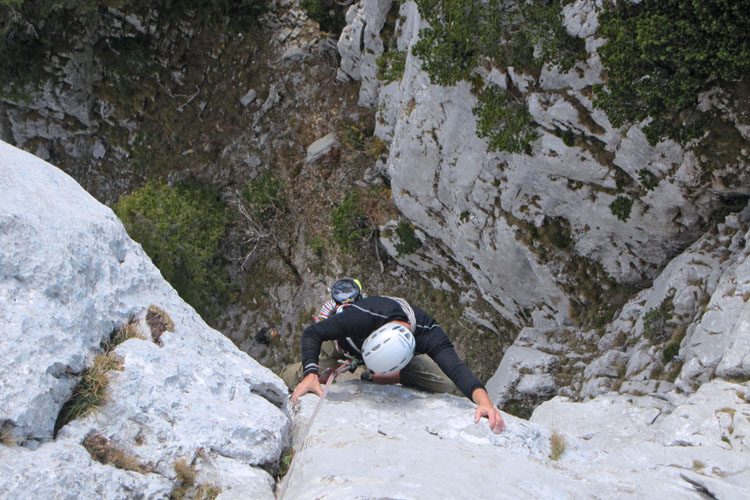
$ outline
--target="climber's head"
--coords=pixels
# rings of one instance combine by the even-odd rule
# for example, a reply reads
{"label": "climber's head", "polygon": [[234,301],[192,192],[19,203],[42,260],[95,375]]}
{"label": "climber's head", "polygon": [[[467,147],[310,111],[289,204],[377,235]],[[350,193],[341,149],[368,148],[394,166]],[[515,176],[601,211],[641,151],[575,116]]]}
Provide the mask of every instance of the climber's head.
{"label": "climber's head", "polygon": [[363,343],[362,350],[363,359],[368,368],[374,372],[385,375],[394,373],[404,368],[411,360],[414,354],[415,340],[409,329],[400,322],[389,322],[372,332]]}
{"label": "climber's head", "polygon": [[359,280],[351,278],[343,278],[336,281],[331,288],[331,295],[336,304],[342,304],[352,302],[362,298],[362,286]]}

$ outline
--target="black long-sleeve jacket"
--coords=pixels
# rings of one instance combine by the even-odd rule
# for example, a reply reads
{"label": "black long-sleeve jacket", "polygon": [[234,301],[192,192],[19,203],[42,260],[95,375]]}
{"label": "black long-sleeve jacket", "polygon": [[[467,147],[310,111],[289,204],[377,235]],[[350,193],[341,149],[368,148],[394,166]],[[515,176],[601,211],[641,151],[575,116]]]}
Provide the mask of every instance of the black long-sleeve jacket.
{"label": "black long-sleeve jacket", "polygon": [[[346,306],[341,312],[323,321],[310,325],[303,331],[301,345],[304,374],[317,373],[320,350],[322,342],[328,340],[336,340],[342,348],[355,357],[361,359],[362,344],[371,333],[386,323],[393,321],[408,321],[406,314],[398,303],[391,298],[379,296],[370,296]],[[432,317],[423,310],[412,305],[416,318],[417,325],[414,335],[416,343],[415,354],[428,354],[441,369],[470,400],[474,389],[485,387],[460,359],[447,335]]]}

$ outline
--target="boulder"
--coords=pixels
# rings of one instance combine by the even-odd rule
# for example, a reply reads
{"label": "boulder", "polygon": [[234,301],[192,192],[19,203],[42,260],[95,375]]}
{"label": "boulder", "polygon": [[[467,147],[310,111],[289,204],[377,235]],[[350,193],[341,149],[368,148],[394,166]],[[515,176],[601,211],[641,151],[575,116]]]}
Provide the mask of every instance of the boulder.
{"label": "boulder", "polygon": [[317,140],[308,146],[306,160],[307,163],[312,163],[326,155],[329,152],[337,145],[338,140],[335,133],[331,133]]}

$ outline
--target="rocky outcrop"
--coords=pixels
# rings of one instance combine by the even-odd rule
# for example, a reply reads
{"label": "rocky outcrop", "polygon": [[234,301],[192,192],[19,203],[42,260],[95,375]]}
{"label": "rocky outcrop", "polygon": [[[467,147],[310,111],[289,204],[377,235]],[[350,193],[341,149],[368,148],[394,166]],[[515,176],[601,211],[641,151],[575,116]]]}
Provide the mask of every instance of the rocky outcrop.
{"label": "rocky outcrop", "polygon": [[[289,418],[280,408],[288,393],[285,384],[276,376],[235,347],[224,335],[208,327],[165,281],[138,244],[132,241],[113,212],[90,196],[70,177],[48,164],[5,143],[0,143],[0,232],[3,241],[0,262],[0,359],[4,368],[0,380],[0,425],[2,432],[0,489],[14,498],[55,497],[72,490],[100,498],[166,498],[177,481],[176,463],[184,462],[215,484],[223,484],[227,493],[234,486],[252,482],[260,493],[254,498],[272,498],[272,478],[262,467],[274,468],[288,440]],[[66,424],[59,414],[94,361],[106,349],[116,362],[106,376],[108,383],[106,401],[97,409]],[[95,447],[116,450],[141,472],[101,465],[93,459]],[[117,333],[127,329],[130,338],[117,345]]]}
{"label": "rocky outcrop", "polygon": [[[639,285],[654,278],[671,258],[698,238],[725,189],[719,178],[733,169],[733,165],[710,165],[710,160],[667,140],[651,147],[638,125],[617,130],[592,103],[592,86],[601,82],[602,67],[595,50],[602,42],[595,33],[598,2],[579,0],[563,8],[567,32],[585,39],[589,57],[566,74],[546,64],[538,78],[513,69],[477,68],[478,80],[512,88],[524,97],[538,133],[529,154],[488,153],[486,140],[476,137],[476,119],[471,112],[477,101],[470,84],[463,81],[450,88],[433,85],[411,50],[424,23],[414,2],[403,2],[395,30],[398,49],[407,53],[404,77],[383,87],[379,93],[377,136],[391,142],[387,167],[394,199],[402,213],[462,266],[500,314],[519,326],[559,327],[581,318],[575,311],[587,291],[601,287],[602,294],[615,283]],[[609,207],[619,194],[638,192],[628,221],[618,220]],[[642,188],[642,175],[652,175],[657,185]],[[748,158],[743,152],[736,160],[746,166]],[[557,240],[542,237],[557,234]]]}
{"label": "rocky outcrop", "polygon": [[746,241],[750,236],[750,218],[747,209],[741,213],[728,216],[715,233],[706,234],[669,263],[649,288],[644,289],[626,303],[613,321],[599,330],[581,332],[572,328],[543,329],[524,328],[505,354],[495,374],[487,383],[488,391],[498,405],[526,413],[554,395],[563,395],[575,399],[588,399],[615,390],[625,394],[642,395],[647,394],[664,395],[676,389],[684,393],[692,393],[714,377],[744,381],[750,379],[748,338],[750,329],[746,324],[748,291],[750,287],[750,273],[746,268],[747,254]]}
{"label": "rocky outcrop", "polygon": [[[296,453],[284,499],[329,497],[334,498],[539,498],[622,498],[627,497],[702,498],[705,491],[717,498],[741,498],[750,486],[746,416],[750,410],[747,387],[718,381],[706,385],[693,396],[675,404],[670,415],[663,408],[665,401],[647,397],[609,396],[578,404],[558,397],[538,408],[529,422],[505,414],[507,429],[502,434],[493,434],[484,420],[475,425],[473,406],[467,399],[444,395],[429,395],[398,387],[382,387],[355,381],[334,384],[305,441],[297,432]],[[317,402],[316,396],[304,396],[293,418],[295,430],[304,430]]]}
{"label": "rocky outcrop", "polygon": [[383,54],[384,48],[380,34],[392,5],[392,0],[373,0],[354,3],[347,12],[346,17],[347,25],[342,31],[337,44],[338,50],[341,57],[340,67],[337,73],[337,81],[346,82],[350,80],[361,81],[358,105],[363,107],[374,108],[378,101],[378,93],[380,85],[377,75],[377,58]]}

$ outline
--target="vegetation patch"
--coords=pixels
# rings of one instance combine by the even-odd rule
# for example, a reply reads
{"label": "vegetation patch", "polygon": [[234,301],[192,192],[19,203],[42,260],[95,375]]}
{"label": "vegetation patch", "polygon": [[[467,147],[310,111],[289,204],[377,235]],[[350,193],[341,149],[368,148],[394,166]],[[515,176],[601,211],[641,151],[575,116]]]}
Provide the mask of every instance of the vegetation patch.
{"label": "vegetation patch", "polygon": [[681,343],[685,336],[687,328],[686,326],[682,326],[674,331],[664,347],[662,354],[665,363],[671,362],[679,358],[679,351]]}
{"label": "vegetation patch", "polygon": [[376,63],[378,70],[378,77],[385,85],[393,81],[400,81],[402,78],[405,71],[406,56],[406,52],[393,49],[389,49],[376,59]]}
{"label": "vegetation patch", "polygon": [[563,454],[566,448],[566,441],[564,435],[555,429],[552,433],[550,437],[550,458],[554,461],[559,460]]}
{"label": "vegetation patch", "polygon": [[[118,14],[106,8],[111,7],[124,14],[145,16],[151,11],[157,11],[160,16],[168,17],[195,16],[212,25],[229,24],[235,29],[247,29],[255,25],[259,16],[267,10],[268,0],[184,0],[178,9],[169,9],[169,2],[144,2],[140,0],[101,1],[97,0],[5,0],[0,3],[0,59],[3,63],[0,67],[0,94],[13,100],[29,99],[25,87],[31,84],[37,85],[50,77],[46,67],[52,54],[63,48],[71,46],[70,33],[85,34],[90,26],[113,24],[120,21]],[[118,72],[114,78],[122,82],[135,83],[135,79],[126,71]],[[139,43],[147,39],[136,37],[122,37],[113,43]],[[151,58],[131,59],[132,63],[142,64]],[[124,60],[128,55],[127,50],[123,55]]]}
{"label": "vegetation patch", "polygon": [[619,195],[609,206],[611,213],[620,220],[624,222],[627,222],[631,214],[632,207],[633,203],[633,199],[627,196]]}
{"label": "vegetation patch", "polygon": [[[472,0],[416,0],[420,13],[430,24],[420,31],[420,39],[415,45],[413,51],[423,62],[423,67],[433,83],[445,86],[453,85],[460,81],[473,81],[472,73],[479,63],[489,61],[502,68],[512,66],[517,70],[538,73],[545,62],[560,66],[564,70],[570,69],[585,53],[583,40],[569,36],[562,23],[562,3],[557,0],[532,0],[524,2],[513,2],[506,0],[490,0],[486,2],[476,2]],[[537,137],[531,126],[531,117],[524,99],[510,96],[494,84],[479,93],[479,105],[473,110],[478,119],[477,136],[489,138],[489,149],[493,151],[528,152],[529,143]],[[473,86],[477,92],[482,87],[474,82]]]}
{"label": "vegetation patch", "polygon": [[269,171],[266,171],[258,176],[244,187],[242,191],[242,199],[253,215],[259,219],[264,225],[268,225],[276,214],[283,212],[286,206],[286,200],[283,194],[280,180]]}
{"label": "vegetation patch", "polygon": [[162,334],[167,331],[174,331],[175,325],[167,313],[157,306],[151,305],[146,314],[146,321],[150,330],[153,342],[159,345],[161,345],[160,339]]}
{"label": "vegetation patch", "polygon": [[357,124],[353,123],[344,124],[341,130],[341,134],[344,144],[348,147],[357,150],[365,150],[369,144],[373,141],[374,128],[365,125],[361,122]]}
{"label": "vegetation patch", "polygon": [[585,53],[583,40],[569,36],[562,24],[562,3],[557,0],[532,0],[525,2],[512,2],[508,0],[491,0],[481,3],[470,0],[416,0],[420,13],[430,25],[420,31],[420,40],[414,47],[414,52],[423,62],[423,67],[433,83],[449,87],[461,80],[470,80],[470,74],[481,60],[488,59],[501,67],[512,66],[518,70],[538,71],[543,63],[555,64],[566,70],[572,67]]}
{"label": "vegetation patch", "polygon": [[398,257],[413,253],[421,247],[422,243],[416,235],[414,230],[415,226],[407,221],[402,221],[397,227],[395,231],[396,235],[399,237],[399,241],[395,246]]}
{"label": "vegetation patch", "polygon": [[206,318],[213,319],[218,312],[218,307],[230,300],[228,278],[217,256],[217,250],[226,230],[229,218],[225,203],[219,199],[219,192],[215,188],[192,181],[180,181],[173,187],[161,181],[150,181],[140,189],[122,198],[113,207],[133,239],[139,242],[167,281],[176,289],[180,296]]}
{"label": "vegetation patch", "polygon": [[366,226],[366,214],[359,206],[360,195],[355,192],[348,192],[340,205],[331,211],[331,225],[333,232],[333,238],[342,251],[353,255],[363,241],[371,234],[371,230]]}
{"label": "vegetation patch", "polygon": [[212,484],[196,484],[197,472],[194,464],[190,463],[183,459],[177,459],[174,464],[174,468],[176,475],[177,484],[170,497],[171,500],[213,500],[221,493],[221,489],[217,486]]}
{"label": "vegetation patch", "polygon": [[658,184],[659,180],[657,176],[649,170],[645,168],[639,170],[638,175],[641,186],[647,191],[653,190]]}
{"label": "vegetation patch", "polygon": [[488,147],[489,151],[505,151],[518,153],[525,152],[530,152],[530,145],[538,136],[532,125],[532,118],[525,101],[521,98],[515,96],[496,85],[492,84],[480,92],[477,105],[473,108],[473,112],[477,119],[477,137],[489,139]]}
{"label": "vegetation patch", "polygon": [[302,0],[300,6],[307,14],[311,19],[318,23],[321,30],[338,36],[346,25],[345,15],[349,4],[345,2],[339,2],[335,0]]}
{"label": "vegetation patch", "polygon": [[55,432],[71,421],[86,415],[102,405],[106,401],[109,379],[108,377],[110,370],[122,370],[122,361],[110,352],[100,354],[95,357],[92,364],[83,374],[81,379],[74,389],[71,397],[63,406],[56,422]]}
{"label": "vegetation patch", "polygon": [[659,306],[651,309],[643,315],[643,320],[644,334],[653,344],[660,344],[670,339],[670,332],[668,328],[668,321],[672,318],[674,310],[673,301],[673,293],[664,298]]}
{"label": "vegetation patch", "polygon": [[718,0],[645,0],[641,2],[611,2],[599,16],[598,34],[608,41],[597,50],[607,71],[607,85],[596,88],[595,104],[606,112],[613,125],[619,126],[652,118],[643,130],[652,145],[665,137],[684,143],[701,136],[705,130],[706,118],[697,108],[699,93],[746,77],[750,71],[750,2]]}
{"label": "vegetation patch", "polygon": [[97,433],[90,433],[86,435],[82,444],[94,460],[105,465],[112,465],[120,469],[141,473],[149,472],[146,468],[140,465],[136,457],[129,454],[115,445],[104,435]]}

